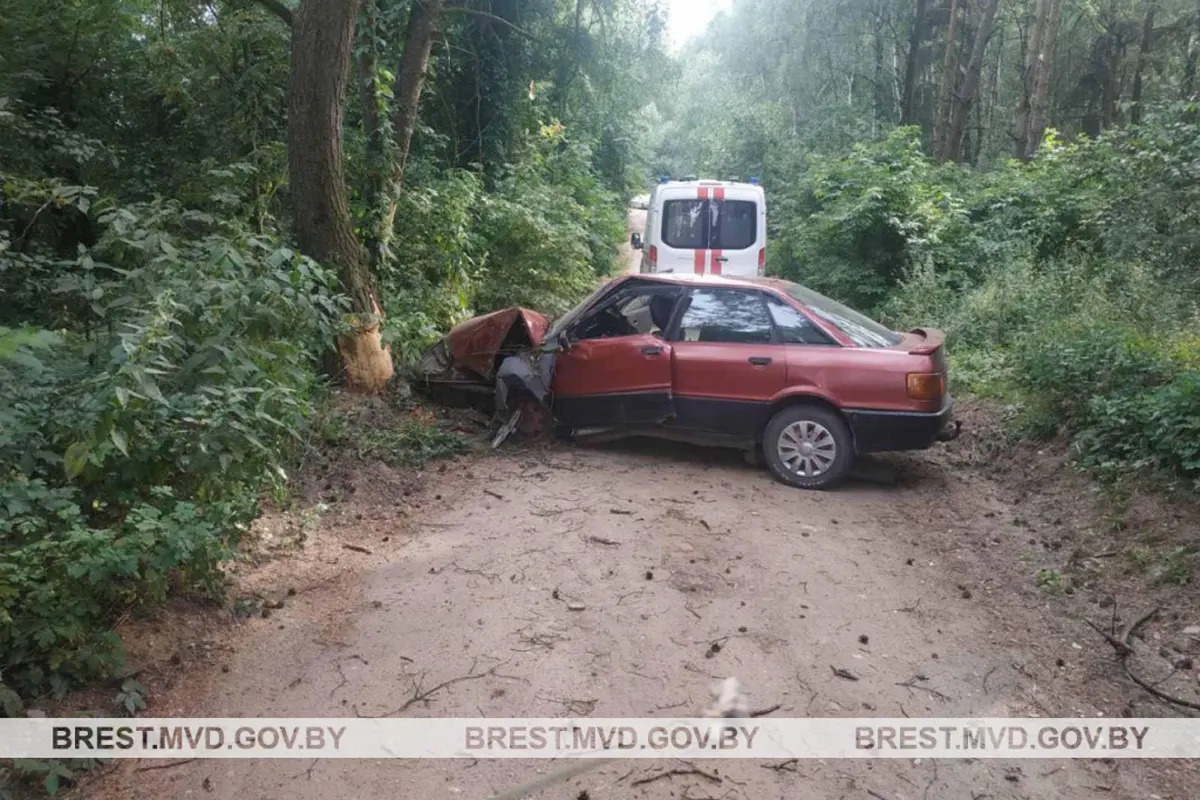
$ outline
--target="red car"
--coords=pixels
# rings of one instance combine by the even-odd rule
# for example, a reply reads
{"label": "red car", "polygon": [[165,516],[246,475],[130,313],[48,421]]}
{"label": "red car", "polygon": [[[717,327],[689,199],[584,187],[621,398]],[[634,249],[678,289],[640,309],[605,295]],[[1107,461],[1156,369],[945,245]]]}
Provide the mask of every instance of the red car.
{"label": "red car", "polygon": [[922,449],[955,438],[942,332],[926,329],[897,333],[832,300],[789,281],[667,274],[631,276],[612,281],[552,325],[534,311],[511,309],[476,319],[456,328],[426,359],[422,371],[429,383],[460,386],[496,384],[501,406],[512,389],[525,389],[545,403],[562,429],[577,436],[604,433],[657,436],[760,451],[773,474],[783,482],[802,488],[826,488],[845,476],[858,453]]}

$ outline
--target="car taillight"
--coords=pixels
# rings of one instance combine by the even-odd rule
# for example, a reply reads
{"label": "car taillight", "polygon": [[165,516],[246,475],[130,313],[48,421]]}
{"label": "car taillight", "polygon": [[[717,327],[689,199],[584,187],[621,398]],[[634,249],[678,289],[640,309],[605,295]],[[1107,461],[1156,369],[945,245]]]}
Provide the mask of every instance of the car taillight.
{"label": "car taillight", "polygon": [[907,392],[910,399],[933,401],[940,400],[946,392],[946,377],[944,373],[912,373],[907,375]]}
{"label": "car taillight", "polygon": [[765,248],[760,248],[758,255],[758,275],[761,277],[765,276],[766,256]]}
{"label": "car taillight", "polygon": [[648,263],[652,271],[655,271],[657,264],[658,251],[656,246],[650,245],[648,252]]}

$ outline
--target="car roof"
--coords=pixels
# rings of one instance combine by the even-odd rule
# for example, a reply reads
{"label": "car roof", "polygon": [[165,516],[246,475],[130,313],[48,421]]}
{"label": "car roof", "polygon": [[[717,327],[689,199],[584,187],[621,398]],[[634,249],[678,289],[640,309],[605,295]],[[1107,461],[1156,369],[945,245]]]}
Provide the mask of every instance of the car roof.
{"label": "car roof", "polygon": [[769,288],[785,292],[789,282],[775,278],[741,277],[729,277],[705,274],[671,273],[656,273],[654,274],[641,274],[626,276],[629,280],[636,279],[690,286],[710,286],[752,288]]}

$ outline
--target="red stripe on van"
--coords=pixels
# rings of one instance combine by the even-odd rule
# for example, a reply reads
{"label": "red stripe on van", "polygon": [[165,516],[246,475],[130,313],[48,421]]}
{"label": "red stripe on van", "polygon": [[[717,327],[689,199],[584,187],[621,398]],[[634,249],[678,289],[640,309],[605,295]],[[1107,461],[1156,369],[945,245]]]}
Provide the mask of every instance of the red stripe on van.
{"label": "red stripe on van", "polygon": [[723,187],[713,188],[713,200],[725,200],[725,190]]}
{"label": "red stripe on van", "polygon": [[722,275],[722,263],[720,260],[724,252],[720,250],[711,250],[711,274],[716,275]]}
{"label": "red stripe on van", "polygon": [[706,187],[698,187],[698,199],[705,200],[709,199],[709,189]]}
{"label": "red stripe on van", "polygon": [[705,271],[706,254],[708,251],[701,249],[694,250],[694,273],[698,275],[703,275]]}

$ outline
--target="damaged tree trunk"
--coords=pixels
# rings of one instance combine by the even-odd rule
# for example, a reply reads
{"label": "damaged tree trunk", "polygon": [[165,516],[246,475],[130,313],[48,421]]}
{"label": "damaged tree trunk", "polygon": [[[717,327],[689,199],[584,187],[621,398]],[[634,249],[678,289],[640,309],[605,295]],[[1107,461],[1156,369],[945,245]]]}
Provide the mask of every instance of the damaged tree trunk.
{"label": "damaged tree trunk", "polygon": [[351,331],[339,337],[336,344],[344,365],[349,390],[373,394],[385,390],[394,370],[389,349],[383,345],[380,328],[382,316],[365,250],[354,233],[343,169],[343,121],[354,30],[361,0],[304,0],[294,19],[292,43],[288,114],[289,167],[297,237],[301,251],[318,261],[336,266],[344,289],[351,301]]}

